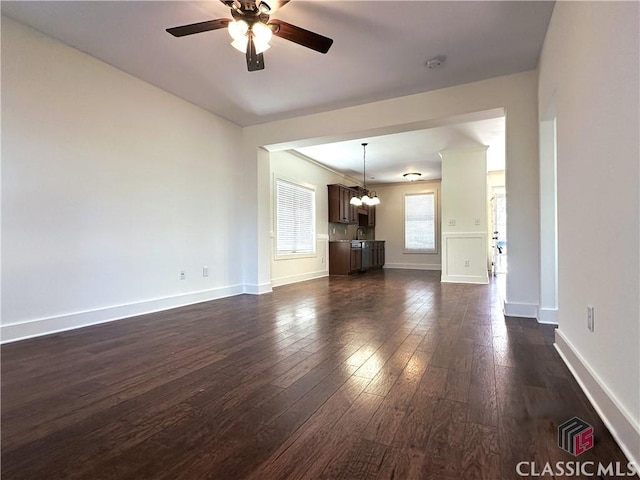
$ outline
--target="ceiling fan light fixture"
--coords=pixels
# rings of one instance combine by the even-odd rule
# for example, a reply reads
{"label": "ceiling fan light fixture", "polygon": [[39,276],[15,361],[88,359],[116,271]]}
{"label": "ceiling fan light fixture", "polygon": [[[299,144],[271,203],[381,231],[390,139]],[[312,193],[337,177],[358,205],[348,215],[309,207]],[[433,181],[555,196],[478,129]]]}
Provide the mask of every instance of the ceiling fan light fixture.
{"label": "ceiling fan light fixture", "polygon": [[416,172],[413,172],[409,173],[405,173],[403,176],[405,179],[411,182],[415,181],[420,179],[421,175],[421,173]]}
{"label": "ceiling fan light fixture", "polygon": [[242,20],[235,21],[229,22],[228,27],[228,31],[231,37],[235,40],[239,40],[246,39],[248,31],[249,31],[249,27],[248,23]]}
{"label": "ceiling fan light fixture", "polygon": [[234,39],[232,43],[231,44],[234,48],[243,53],[246,53],[248,42],[248,37],[241,37],[243,38]]}
{"label": "ceiling fan light fixture", "polygon": [[273,32],[268,26],[261,22],[256,22],[250,27],[246,21],[242,20],[229,22],[228,31],[233,40],[231,44],[234,48],[243,53],[246,53],[248,44],[249,32],[250,30],[252,35],[257,54],[263,53],[265,51],[270,48],[269,41],[271,40]]}
{"label": "ceiling fan light fixture", "polygon": [[261,22],[257,22],[253,24],[251,29],[254,35],[254,41],[266,44],[268,44],[272,37],[273,33],[269,26]]}
{"label": "ceiling fan light fixture", "polygon": [[261,1],[258,6],[258,10],[263,14],[270,14],[272,9],[271,8],[266,2],[262,1]]}
{"label": "ceiling fan light fixture", "polygon": [[270,44],[266,43],[259,42],[254,39],[254,43],[256,48],[256,53],[258,54],[262,53],[270,48]]}

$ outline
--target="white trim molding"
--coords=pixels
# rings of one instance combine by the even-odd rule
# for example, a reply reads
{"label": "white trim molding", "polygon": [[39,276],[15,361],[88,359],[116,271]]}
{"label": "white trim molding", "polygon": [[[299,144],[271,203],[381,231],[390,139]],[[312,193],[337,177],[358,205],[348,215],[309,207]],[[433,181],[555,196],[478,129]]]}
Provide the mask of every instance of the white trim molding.
{"label": "white trim molding", "polygon": [[309,272],[283,277],[275,279],[276,278],[272,279],[272,287],[277,287],[295,283],[307,281],[320,278],[325,277],[329,275],[328,270],[321,270],[323,271]]}
{"label": "white trim molding", "polygon": [[102,308],[93,310],[77,312],[55,316],[2,325],[0,329],[1,337],[1,343],[7,343],[84,327],[123,319],[189,305],[242,294],[243,290],[243,285],[235,285],[153,299],[139,302]]}
{"label": "white trim molding", "polygon": [[538,305],[534,304],[521,303],[507,302],[506,299],[503,303],[503,312],[505,316],[513,317],[532,318],[536,319],[538,312]]}
{"label": "white trim molding", "polygon": [[555,330],[555,347],[572,374],[592,405],[628,459],[640,466],[640,425],[619,402],[613,393],[592,369],[560,329]]}
{"label": "white trim molding", "polygon": [[398,269],[421,270],[441,270],[441,264],[423,264],[401,263],[385,263],[383,268],[388,269]]}
{"label": "white trim molding", "polygon": [[259,284],[244,284],[243,289],[241,293],[249,294],[254,295],[260,295],[272,292],[272,286],[271,282],[267,282]]}
{"label": "white trim molding", "polygon": [[537,315],[537,321],[541,324],[545,324],[558,325],[558,312],[557,308],[539,308]]}
{"label": "white trim molding", "polygon": [[488,277],[478,276],[451,275],[445,275],[443,274],[441,278],[441,283],[458,283],[477,284],[481,284],[485,285],[488,284]]}
{"label": "white trim molding", "polygon": [[443,232],[441,236],[442,240],[442,272],[441,283],[489,284],[486,256],[487,248],[487,232]]}

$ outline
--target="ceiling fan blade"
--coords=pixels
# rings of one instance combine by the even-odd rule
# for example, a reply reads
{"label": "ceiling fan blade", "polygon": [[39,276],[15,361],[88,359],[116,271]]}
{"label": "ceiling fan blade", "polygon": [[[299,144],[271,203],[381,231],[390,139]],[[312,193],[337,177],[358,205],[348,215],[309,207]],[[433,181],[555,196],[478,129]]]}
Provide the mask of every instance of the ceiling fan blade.
{"label": "ceiling fan blade", "polygon": [[269,25],[275,25],[274,34],[277,36],[322,53],[327,53],[333,43],[332,39],[296,26],[283,21],[274,19],[269,22]]}
{"label": "ceiling fan blade", "polygon": [[249,40],[247,45],[246,58],[247,65],[248,71],[255,71],[264,69],[264,57],[263,53],[257,54],[256,50],[252,35],[249,35]]}
{"label": "ceiling fan blade", "polygon": [[199,33],[214,30],[225,28],[232,20],[224,18],[226,19],[219,19],[207,21],[186,25],[166,29],[166,31],[176,37],[180,37]]}

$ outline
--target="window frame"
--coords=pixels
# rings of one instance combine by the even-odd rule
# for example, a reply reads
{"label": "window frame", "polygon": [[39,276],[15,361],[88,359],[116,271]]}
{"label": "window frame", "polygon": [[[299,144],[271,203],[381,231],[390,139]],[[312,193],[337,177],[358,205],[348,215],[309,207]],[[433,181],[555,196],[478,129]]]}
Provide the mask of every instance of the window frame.
{"label": "window frame", "polygon": [[[317,239],[317,189],[315,185],[310,184],[278,176],[274,176],[273,191],[273,256],[274,260],[281,260],[307,258],[314,258],[318,256]],[[313,251],[309,252],[295,252],[279,253],[278,248],[278,183],[284,183],[310,191],[312,194],[312,217],[311,224],[313,229],[312,234],[312,247]]]}
{"label": "window frame", "polygon": [[[426,191],[411,193],[403,193],[403,253],[408,254],[439,254],[439,208],[438,195],[436,190],[428,190]],[[432,195],[434,208],[433,218],[434,226],[434,249],[412,249],[406,248],[407,242],[407,220],[406,203],[407,197],[414,196],[424,196],[427,195]]]}

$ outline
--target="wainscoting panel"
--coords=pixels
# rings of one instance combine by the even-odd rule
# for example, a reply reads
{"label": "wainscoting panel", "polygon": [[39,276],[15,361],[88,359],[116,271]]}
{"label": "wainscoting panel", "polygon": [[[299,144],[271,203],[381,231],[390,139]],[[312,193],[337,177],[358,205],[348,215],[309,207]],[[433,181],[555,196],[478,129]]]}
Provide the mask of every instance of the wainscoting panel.
{"label": "wainscoting panel", "polygon": [[488,284],[487,258],[487,234],[480,232],[470,232],[460,233],[442,233],[442,282],[461,283]]}

